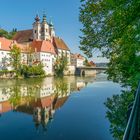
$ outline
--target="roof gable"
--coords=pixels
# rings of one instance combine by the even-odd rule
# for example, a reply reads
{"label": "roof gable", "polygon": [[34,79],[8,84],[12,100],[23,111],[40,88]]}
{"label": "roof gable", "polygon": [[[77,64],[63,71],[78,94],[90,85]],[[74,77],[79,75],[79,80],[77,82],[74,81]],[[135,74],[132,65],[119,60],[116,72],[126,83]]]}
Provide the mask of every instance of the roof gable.
{"label": "roof gable", "polygon": [[1,45],[0,50],[9,51],[10,51],[10,46],[12,45],[13,41],[14,40],[10,40],[3,37],[0,37],[0,41]]}
{"label": "roof gable", "polygon": [[69,51],[70,50],[63,40],[57,37],[54,37],[53,40],[53,45],[58,49],[66,50]]}
{"label": "roof gable", "polygon": [[18,31],[13,38],[14,41],[15,39],[18,43],[29,42],[31,40],[33,40],[33,31],[31,28],[30,30],[26,30]]}
{"label": "roof gable", "polygon": [[55,49],[52,43],[49,41],[43,40],[45,41],[35,40],[31,43],[31,45],[34,51],[39,52],[44,52],[49,53],[56,54]]}

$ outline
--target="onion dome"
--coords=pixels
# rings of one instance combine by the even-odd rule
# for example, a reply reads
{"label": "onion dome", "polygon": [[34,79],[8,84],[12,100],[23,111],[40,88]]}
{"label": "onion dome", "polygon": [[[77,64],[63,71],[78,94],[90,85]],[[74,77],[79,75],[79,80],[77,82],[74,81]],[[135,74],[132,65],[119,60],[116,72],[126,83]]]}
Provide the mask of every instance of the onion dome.
{"label": "onion dome", "polygon": [[43,22],[46,22],[46,14],[43,14]]}
{"label": "onion dome", "polygon": [[37,22],[41,21],[40,20],[39,16],[37,15],[36,14],[35,21]]}

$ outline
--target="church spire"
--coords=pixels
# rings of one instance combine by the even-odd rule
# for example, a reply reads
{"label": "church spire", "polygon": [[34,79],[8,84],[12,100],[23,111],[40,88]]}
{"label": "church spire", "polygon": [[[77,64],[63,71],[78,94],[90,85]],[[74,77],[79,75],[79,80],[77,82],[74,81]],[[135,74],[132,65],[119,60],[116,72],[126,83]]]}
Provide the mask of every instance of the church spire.
{"label": "church spire", "polygon": [[49,24],[50,26],[50,33],[51,37],[55,37],[55,32],[54,25],[52,21],[51,19]]}
{"label": "church spire", "polygon": [[46,22],[46,14],[44,12],[43,17],[43,22]]}
{"label": "church spire", "polygon": [[51,19],[50,22],[50,26],[53,27],[54,27],[54,25]]}
{"label": "church spire", "polygon": [[38,15],[38,13],[35,18],[35,21],[38,22],[40,21],[40,19]]}

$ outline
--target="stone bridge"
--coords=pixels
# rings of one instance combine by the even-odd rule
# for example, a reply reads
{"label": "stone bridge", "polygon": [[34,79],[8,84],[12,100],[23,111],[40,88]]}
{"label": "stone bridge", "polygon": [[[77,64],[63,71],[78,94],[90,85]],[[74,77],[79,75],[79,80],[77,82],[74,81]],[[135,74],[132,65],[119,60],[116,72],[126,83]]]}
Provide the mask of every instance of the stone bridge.
{"label": "stone bridge", "polygon": [[96,74],[96,73],[100,71],[104,71],[108,68],[106,67],[77,67],[75,71],[75,75],[79,76],[83,76],[87,75],[90,76],[91,74],[91,76]]}

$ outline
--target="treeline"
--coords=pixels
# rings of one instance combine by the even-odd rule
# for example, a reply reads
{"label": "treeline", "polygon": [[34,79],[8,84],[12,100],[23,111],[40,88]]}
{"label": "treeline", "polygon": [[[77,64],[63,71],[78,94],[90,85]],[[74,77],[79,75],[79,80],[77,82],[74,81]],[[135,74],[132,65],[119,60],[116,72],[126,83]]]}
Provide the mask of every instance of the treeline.
{"label": "treeline", "polygon": [[17,30],[16,28],[13,28],[12,31],[9,32],[5,30],[0,28],[0,37],[4,37],[8,39],[12,39],[15,34],[16,34]]}

